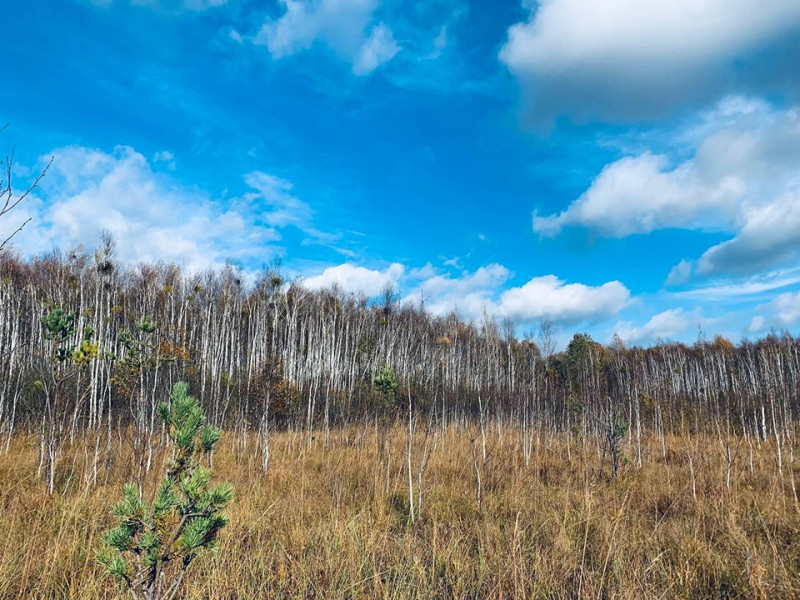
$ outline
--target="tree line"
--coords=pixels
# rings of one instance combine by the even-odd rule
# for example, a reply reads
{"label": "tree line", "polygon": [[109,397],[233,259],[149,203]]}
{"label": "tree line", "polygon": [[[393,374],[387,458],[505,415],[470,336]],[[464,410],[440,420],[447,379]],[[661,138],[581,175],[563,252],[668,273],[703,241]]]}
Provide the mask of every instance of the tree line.
{"label": "tree line", "polygon": [[[455,313],[435,317],[419,306],[400,303],[390,289],[376,300],[334,288],[314,292],[285,279],[278,267],[264,269],[252,284],[235,265],[200,273],[185,273],[176,265],[159,263],[124,266],[115,260],[114,241],[106,235],[92,253],[80,249],[24,259],[7,250],[0,255],[0,433],[7,445],[15,429],[42,432],[42,469],[46,469],[60,442],[87,433],[132,427],[144,451],[149,437],[158,426],[157,407],[178,381],[187,381],[215,426],[243,432],[260,432],[266,446],[270,429],[289,428],[324,437],[331,427],[360,423],[383,423],[411,415],[435,419],[439,425],[509,423],[531,436],[560,432],[605,435],[616,422],[626,424],[620,431],[634,442],[646,432],[722,432],[760,439],[774,438],[780,447],[792,433],[800,386],[800,340],[784,333],[734,345],[722,338],[689,344],[664,343],[648,348],[628,348],[619,340],[605,347],[586,334],[575,334],[564,352],[555,352],[546,326],[540,339],[518,339],[511,324],[486,317],[474,324]],[[152,453],[142,451],[143,469],[148,469]],[[386,394],[386,377],[392,378],[391,394]]]}

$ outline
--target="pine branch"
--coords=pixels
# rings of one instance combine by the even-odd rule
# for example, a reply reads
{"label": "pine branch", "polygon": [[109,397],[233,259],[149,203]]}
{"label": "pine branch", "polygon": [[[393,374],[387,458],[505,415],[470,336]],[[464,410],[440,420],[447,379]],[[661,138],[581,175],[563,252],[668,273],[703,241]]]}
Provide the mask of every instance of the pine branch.
{"label": "pine branch", "polygon": [[[190,565],[200,551],[212,547],[218,533],[227,523],[227,517],[220,512],[232,497],[233,489],[228,483],[209,488],[210,470],[200,466],[200,457],[212,450],[219,437],[219,431],[205,424],[205,416],[196,399],[188,395],[186,383],[179,383],[174,386],[171,404],[161,403],[159,412],[174,448],[174,456],[169,462],[166,475],[155,491],[151,502],[145,506],[135,485],[126,486],[125,497],[115,510],[124,523],[122,531],[116,538],[107,535],[105,543],[115,548],[119,554],[130,553],[134,555],[139,567],[133,580],[125,579],[125,583],[138,600],[165,600],[174,598],[178,592]],[[159,524],[170,518],[178,519],[166,541],[158,534]],[[174,560],[182,557],[180,569],[168,576],[167,566]],[[179,548],[173,548],[181,538],[183,542]],[[169,579],[166,591],[162,594],[165,582]],[[130,530],[131,522],[136,524],[135,530]]]}

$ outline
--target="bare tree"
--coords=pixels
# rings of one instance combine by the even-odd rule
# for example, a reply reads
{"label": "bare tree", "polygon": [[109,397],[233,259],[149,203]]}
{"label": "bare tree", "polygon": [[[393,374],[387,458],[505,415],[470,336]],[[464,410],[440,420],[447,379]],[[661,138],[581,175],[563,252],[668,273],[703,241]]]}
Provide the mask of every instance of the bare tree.
{"label": "bare tree", "polygon": [[537,334],[539,341],[539,347],[544,359],[547,360],[555,353],[556,345],[554,326],[553,321],[549,318],[545,318],[540,321]]}

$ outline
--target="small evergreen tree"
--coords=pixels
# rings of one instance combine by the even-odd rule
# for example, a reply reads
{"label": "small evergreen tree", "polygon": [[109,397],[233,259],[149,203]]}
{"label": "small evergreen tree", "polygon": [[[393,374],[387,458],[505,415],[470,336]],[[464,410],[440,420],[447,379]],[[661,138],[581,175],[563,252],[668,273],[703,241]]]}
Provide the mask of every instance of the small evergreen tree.
{"label": "small evergreen tree", "polygon": [[387,439],[387,431],[390,421],[390,416],[394,411],[396,407],[396,395],[398,384],[394,371],[387,365],[385,365],[373,380],[373,384],[374,388],[377,393],[377,402],[375,407],[376,413],[376,424],[380,422],[379,439],[379,450],[382,457],[386,451]]}
{"label": "small evergreen tree", "polygon": [[44,466],[49,494],[55,491],[56,465],[64,432],[69,422],[70,415],[73,415],[72,432],[75,432],[75,420],[80,406],[90,392],[90,387],[81,379],[93,361],[104,356],[99,350],[99,344],[91,342],[95,332],[91,326],[85,326],[80,341],[76,340],[77,316],[74,311],[67,312],[62,306],[55,306],[42,316],[43,337],[48,347],[43,354],[47,357],[41,368],[41,378],[35,381],[35,386],[44,396],[44,418],[42,422],[40,468]]}
{"label": "small evergreen tree", "polygon": [[233,486],[228,483],[210,486],[210,469],[200,465],[201,458],[212,451],[220,436],[220,430],[206,424],[206,418],[197,400],[187,394],[187,383],[180,382],[174,386],[171,404],[159,404],[159,414],[165,425],[168,436],[173,445],[173,454],[168,463],[166,473],[157,489],[152,504],[144,502],[137,484],[126,484],[122,500],[113,508],[119,524],[103,536],[103,547],[97,554],[97,561],[138,600],[170,600],[176,596],[191,562],[203,551],[214,547],[218,533],[228,523],[228,517],[221,511],[233,497]]}
{"label": "small evergreen tree", "polygon": [[391,410],[395,408],[395,397],[398,384],[394,371],[386,364],[373,380],[373,384],[378,394],[380,404],[379,409],[384,415]]}

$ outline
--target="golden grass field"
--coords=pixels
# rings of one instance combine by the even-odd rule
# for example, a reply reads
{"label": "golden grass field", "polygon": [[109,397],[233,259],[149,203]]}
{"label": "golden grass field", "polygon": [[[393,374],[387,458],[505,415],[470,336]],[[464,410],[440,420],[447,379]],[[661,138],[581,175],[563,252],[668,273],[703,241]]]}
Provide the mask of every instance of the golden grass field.
{"label": "golden grass field", "polygon": [[[626,460],[616,481],[610,481],[597,445],[571,438],[569,461],[566,436],[536,440],[527,466],[517,431],[489,427],[487,464],[478,457],[484,501],[477,507],[475,457],[481,454],[475,431],[452,429],[440,434],[424,475],[423,513],[413,524],[409,523],[406,431],[401,425],[389,431],[388,451],[380,454],[377,433],[342,430],[317,434],[309,449],[303,434],[273,434],[268,475],[262,476],[255,440],[226,434],[218,446],[213,466],[215,478],[233,482],[237,493],[228,510],[232,522],[221,534],[218,550],[195,561],[182,592],[184,598],[632,598],[800,598],[800,510],[794,489],[794,469],[785,447],[783,474],[778,472],[775,444],[733,440],[730,486],[726,485],[727,459],[717,437],[666,438],[666,454],[661,439],[645,439],[640,470]],[[44,482],[35,477],[39,446],[36,436],[17,435],[6,453],[0,453],[0,505],[3,514],[0,542],[0,598],[114,598],[119,592],[93,562],[100,535],[112,522],[110,509],[120,496],[123,483],[132,477],[134,460],[125,438],[115,441],[107,474],[101,466],[99,485],[85,486],[85,464],[94,454],[95,443],[86,440],[64,450],[56,494],[48,497]],[[414,477],[424,449],[420,433],[413,452]],[[688,457],[696,474],[694,495]]]}

